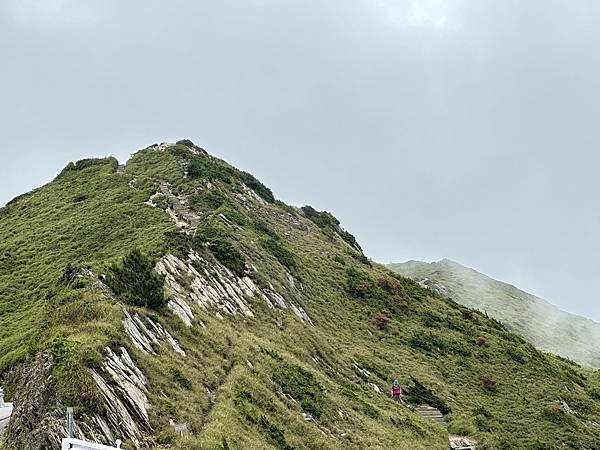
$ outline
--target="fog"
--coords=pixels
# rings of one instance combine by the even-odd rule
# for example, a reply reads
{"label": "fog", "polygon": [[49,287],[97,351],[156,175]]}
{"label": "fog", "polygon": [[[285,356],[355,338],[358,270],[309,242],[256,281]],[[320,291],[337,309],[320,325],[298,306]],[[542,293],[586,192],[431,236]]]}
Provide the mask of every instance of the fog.
{"label": "fog", "polygon": [[134,150],[156,142],[189,138],[207,150],[256,175],[285,202],[331,210],[356,237],[370,257],[381,262],[448,257],[543,297],[565,309],[600,320],[600,306],[597,293],[600,211],[598,118],[600,114],[600,3],[592,1],[432,1],[342,0],[323,2],[268,0],[221,1],[5,0],[0,3],[0,136],[0,204],[48,181],[70,160],[112,154],[124,161]]}

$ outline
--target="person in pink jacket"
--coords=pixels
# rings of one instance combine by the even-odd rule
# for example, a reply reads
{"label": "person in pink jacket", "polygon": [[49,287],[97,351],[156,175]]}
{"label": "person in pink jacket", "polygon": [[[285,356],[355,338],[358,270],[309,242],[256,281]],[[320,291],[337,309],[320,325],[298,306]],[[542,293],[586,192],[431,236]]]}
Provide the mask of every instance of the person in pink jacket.
{"label": "person in pink jacket", "polygon": [[400,397],[402,393],[402,390],[397,379],[394,379],[391,389],[391,393],[392,397],[395,401],[400,401]]}

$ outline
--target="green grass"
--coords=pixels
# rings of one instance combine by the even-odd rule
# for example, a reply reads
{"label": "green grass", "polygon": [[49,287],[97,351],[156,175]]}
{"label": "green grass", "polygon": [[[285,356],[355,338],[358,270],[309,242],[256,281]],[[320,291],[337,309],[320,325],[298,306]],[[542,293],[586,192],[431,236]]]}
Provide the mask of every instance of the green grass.
{"label": "green grass", "polygon": [[[198,155],[211,171],[210,184],[205,176],[184,177],[182,164],[192,158],[185,143],[165,151],[141,150],[128,162],[123,175],[116,173],[113,159],[75,164],[51,183],[0,209],[0,379],[41,350],[50,350],[56,360],[52,398],[79,406],[78,418],[104,411],[86,369],[100,367],[105,347],[125,346],[148,380],[152,433],[157,448],[192,449],[222,448],[301,449],[374,448],[447,449],[447,431],[423,420],[408,408],[391,400],[387,394],[391,381],[397,377],[412,403],[428,402],[447,412],[451,430],[469,432],[488,448],[599,448],[600,439],[591,422],[600,422],[600,375],[563,359],[544,354],[485,315],[438,296],[360,256],[336,232],[328,232],[298,210],[266,199],[267,195],[223,161]],[[96,274],[104,274],[134,248],[154,259],[169,251],[184,259],[190,248],[226,263],[230,257],[243,275],[245,262],[257,268],[250,273],[260,287],[271,288],[307,311],[316,326],[305,325],[289,310],[270,310],[261,298],[250,298],[255,317],[225,316],[224,320],[192,303],[194,313],[205,326],[187,327],[164,307],[129,306],[129,310],[158,320],[185,348],[185,358],[164,345],[156,346],[156,355],[145,355],[135,348],[123,331],[121,306],[86,277],[65,283],[75,267],[88,267]],[[177,231],[164,210],[143,204],[157,189],[159,180],[170,182],[172,190],[186,197],[202,219],[196,240]],[[168,420],[189,424],[189,433],[182,439],[174,434]],[[555,407],[563,399],[579,413],[571,417]],[[381,330],[372,319],[382,311],[390,321]],[[267,202],[251,199],[242,184],[252,188]],[[8,394],[25,388],[8,383]],[[316,421],[306,421],[302,414],[310,413]],[[221,251],[214,242],[228,242]],[[291,269],[295,282],[293,288],[288,277]],[[370,383],[384,391],[378,394]]]}

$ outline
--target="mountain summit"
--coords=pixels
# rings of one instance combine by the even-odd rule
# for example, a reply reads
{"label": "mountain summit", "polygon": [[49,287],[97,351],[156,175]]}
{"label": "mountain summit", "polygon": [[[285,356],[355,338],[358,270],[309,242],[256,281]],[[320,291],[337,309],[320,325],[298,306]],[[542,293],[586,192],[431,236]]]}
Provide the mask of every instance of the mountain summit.
{"label": "mountain summit", "polygon": [[[65,431],[64,410],[75,407],[75,436],[108,444],[123,439],[123,448],[228,449],[393,449],[444,449],[461,442],[476,442],[488,449],[555,448],[600,448],[600,375],[563,359],[541,352],[494,320],[368,260],[356,240],[331,213],[286,205],[255,177],[212,156],[186,139],[175,144],[156,144],[138,152],[123,166],[115,158],[88,159],[69,164],[51,183],[15,199],[0,211],[0,383],[13,407],[11,419],[1,439],[5,449],[56,449]],[[402,402],[390,399],[389,388],[397,378],[403,391]]]}
{"label": "mountain summit", "polygon": [[492,317],[502,322],[509,329],[520,335],[539,348],[571,359],[588,366],[596,368],[600,367],[600,349],[597,344],[600,340],[600,324],[589,319],[563,311],[545,300],[521,290],[509,284],[495,280],[475,270],[448,259],[443,259],[437,262],[428,263],[419,261],[410,261],[403,263],[396,263],[388,265],[391,270],[411,278],[428,287],[451,297],[458,302],[466,306],[484,311]]}

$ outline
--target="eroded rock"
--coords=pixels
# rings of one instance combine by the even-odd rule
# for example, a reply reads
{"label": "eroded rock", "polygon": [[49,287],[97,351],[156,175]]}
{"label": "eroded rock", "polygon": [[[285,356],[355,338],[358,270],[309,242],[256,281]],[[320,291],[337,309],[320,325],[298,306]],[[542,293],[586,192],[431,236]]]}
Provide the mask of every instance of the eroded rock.
{"label": "eroded rock", "polygon": [[171,334],[167,332],[161,324],[137,313],[130,315],[126,308],[122,308],[125,316],[123,322],[126,331],[134,344],[138,349],[147,354],[156,354],[154,347],[159,345],[163,342],[167,342],[175,352],[179,353],[185,356],[185,352],[181,347],[178,342]]}

